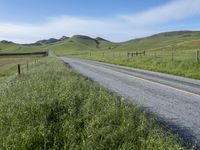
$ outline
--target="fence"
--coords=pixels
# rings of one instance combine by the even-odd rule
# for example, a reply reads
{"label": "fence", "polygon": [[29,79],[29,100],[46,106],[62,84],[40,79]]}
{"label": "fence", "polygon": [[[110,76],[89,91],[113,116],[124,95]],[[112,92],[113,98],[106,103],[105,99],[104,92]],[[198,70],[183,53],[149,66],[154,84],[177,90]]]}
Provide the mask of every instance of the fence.
{"label": "fence", "polygon": [[133,56],[137,56],[140,55],[140,56],[144,55],[144,57],[146,52],[145,51],[141,52],[135,51],[137,52],[127,52],[127,56],[129,59],[129,57],[133,58]]}
{"label": "fence", "polygon": [[20,64],[17,65],[17,71],[18,75],[21,75],[22,73],[22,69],[27,71],[28,73],[29,69],[29,65],[34,64],[32,63],[36,64],[38,61],[38,59],[35,59],[34,61],[30,63],[28,61],[27,63],[22,65]]}
{"label": "fence", "polygon": [[99,52],[101,51],[95,52],[89,52],[86,54],[78,54],[84,57],[98,58],[107,59],[111,59],[136,60],[155,59],[160,59],[170,61],[182,61],[189,60],[197,62],[195,63],[200,63],[200,54],[199,50],[173,50],[173,49],[168,51],[166,50],[143,50],[130,52],[122,51],[114,52],[116,51],[107,51]]}
{"label": "fence", "polygon": [[198,64],[200,62],[199,51],[200,50],[197,50],[196,55],[196,60]]}
{"label": "fence", "polygon": [[48,52],[33,52],[31,53],[0,53],[0,56],[31,56],[29,55],[39,56],[43,57],[48,56]]}

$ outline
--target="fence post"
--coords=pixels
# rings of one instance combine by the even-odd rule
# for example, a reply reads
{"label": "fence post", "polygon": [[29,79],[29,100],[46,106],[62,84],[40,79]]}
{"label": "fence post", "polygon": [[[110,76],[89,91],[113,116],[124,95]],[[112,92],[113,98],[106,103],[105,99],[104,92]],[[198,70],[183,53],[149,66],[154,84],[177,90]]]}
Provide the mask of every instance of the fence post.
{"label": "fence post", "polygon": [[174,50],[172,46],[172,54],[171,58],[172,56],[172,61],[174,61]]}
{"label": "fence post", "polygon": [[29,69],[29,67],[28,62],[27,64],[27,73]]}
{"label": "fence post", "polygon": [[22,74],[21,73],[20,63],[19,65],[18,63],[18,75]]}
{"label": "fence post", "polygon": [[129,52],[127,52],[127,56],[129,59]]}
{"label": "fence post", "polygon": [[196,60],[198,64],[200,62],[199,59],[199,50],[197,50],[196,55]]}

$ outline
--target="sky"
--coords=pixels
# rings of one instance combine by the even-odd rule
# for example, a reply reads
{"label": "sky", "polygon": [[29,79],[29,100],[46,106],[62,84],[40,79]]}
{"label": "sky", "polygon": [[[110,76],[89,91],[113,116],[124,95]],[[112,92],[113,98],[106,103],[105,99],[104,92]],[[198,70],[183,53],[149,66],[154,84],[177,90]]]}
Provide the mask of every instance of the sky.
{"label": "sky", "polygon": [[115,42],[119,42],[163,32],[181,30],[200,30],[200,0],[124,0],[78,0],[0,0],[0,40],[4,40],[13,41],[19,43],[32,43],[38,40],[52,38],[59,38],[63,36],[68,36],[70,37],[77,34],[86,35],[93,37],[101,37]]}

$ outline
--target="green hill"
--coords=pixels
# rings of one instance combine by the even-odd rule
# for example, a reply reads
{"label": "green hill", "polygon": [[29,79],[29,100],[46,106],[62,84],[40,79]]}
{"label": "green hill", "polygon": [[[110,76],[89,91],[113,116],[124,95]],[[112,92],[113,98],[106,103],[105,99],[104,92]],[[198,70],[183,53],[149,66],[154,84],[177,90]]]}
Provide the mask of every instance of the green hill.
{"label": "green hill", "polygon": [[167,32],[153,35],[148,37],[137,39],[131,40],[126,42],[118,43],[114,43],[101,38],[98,38],[94,39],[90,37],[87,36],[77,35],[70,38],[61,42],[54,43],[53,45],[49,45],[48,44],[47,49],[51,49],[55,51],[56,54],[61,55],[75,54],[80,53],[78,52],[83,53],[87,51],[106,51],[104,52],[111,51],[128,51],[149,50],[154,51],[165,50],[167,51],[173,49],[171,48],[178,50],[185,50],[198,49],[200,46],[200,32],[198,31],[176,31],[174,32]]}
{"label": "green hill", "polygon": [[177,49],[187,49],[196,48],[200,47],[200,32],[198,31],[177,31],[173,32],[168,32],[152,35],[154,36],[151,36],[143,38],[131,40],[123,43],[116,49],[119,50],[126,50],[126,51],[142,49],[163,49],[163,48],[167,49],[173,47],[174,47]]}
{"label": "green hill", "polygon": [[27,45],[19,44],[11,42],[5,41],[1,41],[0,44],[0,53],[5,53],[20,52],[32,52],[43,51],[47,50],[44,48],[47,46],[41,46]]}
{"label": "green hill", "polygon": [[109,50],[113,49],[117,46],[119,45],[119,44],[111,42],[107,40],[100,38],[94,38],[96,39],[87,36],[81,35],[76,35],[68,39],[58,42],[55,43],[51,45],[46,45],[45,49],[49,49],[53,50],[56,54],[60,55],[64,55],[69,54],[69,55],[82,53],[86,53],[89,51],[95,52],[96,51]]}
{"label": "green hill", "polygon": [[[26,45],[22,45],[10,42],[4,41],[0,42],[0,52],[13,52],[42,51],[50,49],[56,52],[57,54],[62,55],[66,55],[69,53],[77,53],[77,51],[85,52],[86,51],[120,51],[124,51],[147,50],[168,50],[172,48],[179,50],[181,49],[184,50],[192,49],[196,49],[200,47],[200,32],[198,31],[177,31],[173,32],[168,32],[156,34],[148,37],[137,39],[131,40],[126,42],[118,43],[111,42],[107,40],[100,38],[101,37],[96,38],[92,38],[87,36],[81,35],[76,35],[70,38],[66,38],[61,40],[54,41],[53,43],[44,42],[41,44],[37,44],[38,42],[34,44]],[[46,40],[40,40],[43,41],[48,41]]]}

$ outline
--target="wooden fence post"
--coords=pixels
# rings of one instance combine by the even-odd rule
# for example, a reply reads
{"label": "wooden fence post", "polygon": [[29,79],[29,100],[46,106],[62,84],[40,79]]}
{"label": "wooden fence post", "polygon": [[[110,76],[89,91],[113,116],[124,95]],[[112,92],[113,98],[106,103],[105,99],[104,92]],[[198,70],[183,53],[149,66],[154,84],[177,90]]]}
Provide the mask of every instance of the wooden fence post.
{"label": "wooden fence post", "polygon": [[28,62],[27,64],[27,73],[29,69],[29,67]]}
{"label": "wooden fence post", "polygon": [[129,52],[127,52],[127,56],[129,59]]}
{"label": "wooden fence post", "polygon": [[197,50],[196,55],[196,60],[198,64],[200,62],[199,58],[200,60],[199,55],[199,50]]}
{"label": "wooden fence post", "polygon": [[19,65],[18,63],[18,75],[22,74],[21,73],[20,63]]}
{"label": "wooden fence post", "polygon": [[172,61],[174,61],[174,50],[172,46],[172,54],[171,58],[172,56]]}

